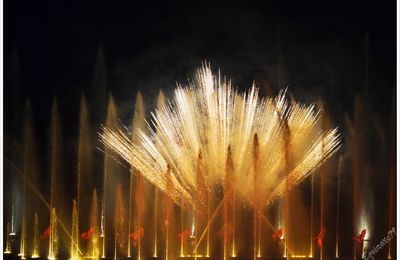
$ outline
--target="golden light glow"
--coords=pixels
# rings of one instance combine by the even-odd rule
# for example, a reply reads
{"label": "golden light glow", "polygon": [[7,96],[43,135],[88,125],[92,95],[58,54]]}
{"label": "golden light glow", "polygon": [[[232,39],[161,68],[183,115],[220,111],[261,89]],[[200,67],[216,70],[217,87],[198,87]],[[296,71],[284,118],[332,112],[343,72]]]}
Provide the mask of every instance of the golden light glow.
{"label": "golden light glow", "polygon": [[[323,133],[318,126],[319,114],[312,105],[306,106],[293,101],[289,104],[283,91],[275,98],[261,98],[257,88],[254,84],[248,92],[241,94],[219,75],[214,76],[209,65],[205,65],[198,70],[195,80],[186,87],[178,86],[173,99],[153,113],[151,123],[148,128],[149,135],[139,130],[139,142],[135,145],[123,130],[104,126],[99,138],[108,148],[116,152],[159,189],[166,192],[168,177],[173,185],[168,194],[176,204],[195,207],[197,159],[200,152],[204,161],[205,172],[204,181],[209,192],[219,185],[225,185],[226,167],[222,162],[226,161],[229,145],[232,150],[232,158],[234,163],[232,187],[246,198],[253,198],[255,173],[252,163],[252,150],[254,138],[257,134],[259,150],[257,185],[259,202],[265,205],[269,205],[289,191],[316,169],[340,147],[340,140],[336,128]],[[289,168],[286,158],[290,155],[291,161]],[[165,174],[170,167],[170,178]]]}

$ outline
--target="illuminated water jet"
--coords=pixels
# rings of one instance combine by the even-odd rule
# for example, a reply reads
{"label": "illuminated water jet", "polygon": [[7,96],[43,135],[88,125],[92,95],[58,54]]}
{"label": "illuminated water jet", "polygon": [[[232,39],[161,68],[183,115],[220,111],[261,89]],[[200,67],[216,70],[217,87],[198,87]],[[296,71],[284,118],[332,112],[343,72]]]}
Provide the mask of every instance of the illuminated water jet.
{"label": "illuminated water jet", "polygon": [[11,223],[7,222],[6,233],[6,247],[4,251],[4,254],[11,254],[12,252],[11,235],[10,236],[11,231],[10,224]]}
{"label": "illuminated water jet", "polygon": [[90,237],[89,257],[93,259],[99,259],[100,257],[100,250],[101,252],[99,245],[99,225],[98,216],[99,212],[98,207],[98,202],[96,189],[94,189],[92,195],[92,203],[90,213],[90,227],[93,228],[93,233],[91,239]]}
{"label": "illuminated water jet", "polygon": [[[153,257],[158,257],[158,196],[159,198],[158,190],[157,186],[154,186],[154,242]],[[162,90],[160,90],[160,91],[157,98],[157,109],[162,109],[162,108],[165,104],[165,98],[164,94]],[[158,139],[156,139],[156,144],[157,146]]]}
{"label": "illuminated water jet", "polygon": [[336,234],[335,253],[335,257],[338,258],[339,258],[339,221],[340,203],[340,179],[342,171],[343,163],[343,157],[341,156],[340,155],[338,165],[337,184],[337,188],[336,207]]}
{"label": "illuminated water jet", "polygon": [[35,211],[34,223],[34,227],[33,242],[33,249],[32,253],[31,258],[38,258],[40,257],[39,252],[39,224],[38,215]]}
{"label": "illuminated water jet", "polygon": [[48,259],[57,259],[58,253],[58,242],[57,225],[57,221],[56,210],[54,207],[51,212],[50,218],[49,235],[49,242]]}
{"label": "illuminated water jet", "polygon": [[[144,203],[143,185],[142,174],[132,167],[131,170],[131,185],[133,185],[133,176],[136,176],[136,181],[134,202],[135,216],[135,222],[134,226],[135,232],[142,229],[143,227]],[[139,142],[138,131],[145,131],[145,110],[142,96],[140,92],[138,92],[135,103],[135,107],[134,114],[132,121],[132,126],[134,130],[132,134],[132,143],[137,146]],[[136,259],[141,260],[142,258],[142,238],[139,234],[137,241],[137,252]],[[130,240],[129,238],[128,246],[130,246]]]}
{"label": "illuminated water jet", "polygon": [[72,221],[71,235],[72,237],[71,241],[70,258],[71,260],[80,258],[79,257],[79,248],[78,244],[79,240],[78,218],[79,214],[77,206],[77,201],[73,200],[72,220]]}

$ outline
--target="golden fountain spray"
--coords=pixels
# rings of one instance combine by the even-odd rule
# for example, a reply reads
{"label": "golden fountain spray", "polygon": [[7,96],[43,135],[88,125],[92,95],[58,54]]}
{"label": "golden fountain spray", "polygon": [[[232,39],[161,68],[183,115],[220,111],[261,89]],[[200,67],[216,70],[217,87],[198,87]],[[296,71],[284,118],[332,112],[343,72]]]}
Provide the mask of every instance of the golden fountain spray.
{"label": "golden fountain spray", "polygon": [[[158,189],[156,185],[154,188],[154,247],[153,256],[156,257],[158,256]],[[157,100],[157,109],[162,109],[162,108],[165,104],[165,98],[164,94],[162,90],[160,90]],[[156,146],[158,142],[156,138]]]}
{"label": "golden fountain spray", "polygon": [[94,232],[91,237],[90,242],[91,245],[89,254],[90,258],[95,259],[99,259],[100,255],[99,240],[99,233],[98,212],[98,202],[96,189],[94,189],[92,195],[92,204],[90,214],[90,226],[93,228]]}
{"label": "golden fountain spray", "polygon": [[34,223],[34,229],[33,246],[33,251],[31,257],[32,258],[39,258],[39,229],[38,216],[37,212],[35,212]]}
{"label": "golden fountain spray", "polygon": [[26,259],[26,242],[27,238],[26,229],[26,220],[25,216],[26,208],[25,202],[26,198],[26,186],[25,177],[24,179],[24,188],[23,194],[24,192],[23,198],[24,202],[23,209],[23,214],[21,231],[20,246],[20,251],[18,255],[22,259]]}
{"label": "golden fountain spray", "polygon": [[[136,179],[135,206],[135,226],[136,232],[142,229],[143,223],[144,204],[143,191],[143,182],[141,173],[136,170],[136,169],[132,167],[131,172],[131,178],[136,175]],[[142,96],[139,91],[136,98],[134,116],[132,120],[132,125],[134,130],[132,134],[132,144],[139,145],[138,131],[146,131],[145,116],[145,110]],[[137,259],[140,260],[142,259],[142,239],[140,236],[137,242]],[[128,242],[128,243],[130,247],[130,242]],[[132,182],[133,185],[133,179]]]}
{"label": "golden fountain spray", "polygon": [[56,259],[58,254],[58,242],[57,225],[57,221],[56,210],[54,207],[51,212],[50,219],[50,227],[49,244],[49,248],[48,259]]}
{"label": "golden fountain spray", "polygon": [[[232,175],[234,181],[230,184],[235,194],[239,194],[256,207],[255,216],[260,215],[261,205],[268,206],[286,194],[313,172],[339,148],[340,140],[337,129],[322,130],[318,125],[320,120],[319,113],[313,105],[301,105],[294,101],[289,104],[283,91],[275,98],[262,98],[254,85],[247,93],[241,94],[219,75],[214,77],[209,66],[205,65],[198,70],[194,81],[185,87],[178,86],[173,99],[152,114],[151,126],[148,127],[149,135],[142,130],[138,130],[138,143],[133,143],[130,137],[122,130],[115,127],[103,127],[99,137],[107,148],[117,153],[151,183],[169,196],[174,203],[180,206],[189,207],[196,211],[198,188],[197,176],[199,150],[204,164],[204,177],[206,189],[210,191],[226,184],[226,166],[220,163],[227,160],[229,146],[234,167]],[[252,152],[255,136],[258,142],[256,155]],[[167,235],[169,227],[169,214],[167,206]],[[290,150],[290,163],[287,162],[288,150]],[[256,174],[247,174],[253,171],[256,164]],[[255,233],[254,242],[260,240]],[[258,228],[256,216],[254,227]],[[168,252],[168,234],[166,246]]]}
{"label": "golden fountain spray", "polygon": [[11,254],[12,252],[11,237],[10,233],[11,231],[10,224],[11,223],[7,222],[6,235],[6,247],[4,251],[4,254]]}
{"label": "golden fountain spray", "polygon": [[335,253],[335,257],[338,258],[339,258],[339,223],[340,201],[340,179],[342,171],[343,163],[343,159],[342,154],[339,158],[338,166],[337,183],[337,188],[336,207],[336,238]]}
{"label": "golden fountain spray", "polygon": [[[107,204],[106,201],[109,195],[111,195],[107,193],[110,192],[108,187],[110,180],[109,181],[110,176],[108,176],[112,170],[114,161],[113,163],[112,159],[107,155],[112,152],[105,146],[105,151],[103,171],[103,183],[102,196],[101,217],[101,221],[100,225],[101,231],[100,236],[102,239],[102,245],[101,258],[106,258],[106,243],[108,232],[106,225],[107,221],[106,219],[107,215],[106,208]],[[110,94],[109,98],[107,111],[106,124],[105,122],[106,127],[115,127],[117,118],[117,113],[113,98]]]}
{"label": "golden fountain spray", "polygon": [[77,201],[73,199],[72,221],[71,236],[70,254],[70,258],[71,260],[78,259],[79,257],[79,250],[78,243],[79,239],[78,220],[79,213],[78,212],[77,205]]}

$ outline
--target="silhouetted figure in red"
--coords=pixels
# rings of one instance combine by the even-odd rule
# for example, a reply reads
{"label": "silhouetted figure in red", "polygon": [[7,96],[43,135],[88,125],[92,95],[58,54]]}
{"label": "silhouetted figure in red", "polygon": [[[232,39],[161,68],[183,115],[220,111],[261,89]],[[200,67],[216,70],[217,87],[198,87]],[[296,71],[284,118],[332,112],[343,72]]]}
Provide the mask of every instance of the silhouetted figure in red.
{"label": "silhouetted figure in red", "polygon": [[358,236],[354,236],[352,239],[356,241],[358,244],[362,244],[364,241],[366,233],[366,229],[363,229],[359,235]]}
{"label": "silhouetted figure in red", "polygon": [[282,239],[283,233],[283,228],[278,229],[276,232],[273,233],[271,237],[273,241],[278,241]]}
{"label": "silhouetted figure in red", "polygon": [[92,227],[90,227],[89,230],[81,234],[81,239],[85,241],[86,240],[91,240],[94,233],[94,228]]}
{"label": "silhouetted figure in red", "polygon": [[322,229],[321,229],[316,239],[317,240],[317,244],[319,248],[322,248],[323,244],[323,241],[325,237],[326,230],[324,228]]}
{"label": "silhouetted figure in red", "polygon": [[177,236],[179,239],[179,240],[183,239],[181,240],[185,241],[189,238],[191,234],[191,230],[189,229],[187,229],[177,234]]}
{"label": "silhouetted figure in red", "polygon": [[48,226],[43,232],[41,235],[41,239],[47,240],[48,239],[49,239],[51,232],[50,226]]}
{"label": "silhouetted figure in red", "polygon": [[130,240],[131,238],[134,242],[134,246],[136,246],[136,243],[143,238],[144,234],[144,227],[143,229],[142,227],[138,229],[132,233],[129,234]]}

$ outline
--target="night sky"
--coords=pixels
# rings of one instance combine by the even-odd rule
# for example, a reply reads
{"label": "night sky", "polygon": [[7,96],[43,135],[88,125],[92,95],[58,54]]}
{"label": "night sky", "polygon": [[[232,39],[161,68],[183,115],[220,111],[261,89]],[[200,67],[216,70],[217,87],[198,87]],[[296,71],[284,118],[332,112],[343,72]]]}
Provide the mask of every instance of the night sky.
{"label": "night sky", "polygon": [[[162,88],[169,98],[177,83],[185,84],[204,61],[208,61],[216,72],[219,68],[241,90],[246,90],[254,82],[259,86],[263,95],[274,94],[287,86],[289,95],[305,103],[310,103],[320,99],[325,103],[334,125],[338,126],[345,142],[340,153],[348,156],[348,118],[352,122],[356,94],[362,98],[366,129],[362,134],[366,144],[365,153],[375,171],[372,180],[375,186],[371,189],[376,205],[375,212],[387,212],[387,194],[388,184],[380,163],[384,160],[385,168],[392,160],[380,154],[381,148],[389,153],[395,137],[393,106],[396,92],[396,1],[364,1],[358,0],[336,1],[240,1],[130,1],[129,5],[110,1],[103,3],[83,1],[48,1],[4,0],[4,89],[5,141],[5,156],[9,156],[13,144],[21,141],[21,130],[25,101],[30,100],[40,160],[42,178],[46,178],[51,103],[55,96],[58,100],[62,130],[65,173],[74,174],[76,156],[80,99],[83,93],[88,99],[94,133],[105,119],[95,119],[97,111],[106,111],[106,94],[113,94],[121,121],[130,126],[136,94],[141,90],[148,114],[152,111],[158,91]],[[352,175],[343,177],[350,197]],[[388,231],[385,223],[376,230],[379,236]],[[98,78],[95,70],[103,65],[105,69]],[[101,162],[103,154],[97,151],[95,159]],[[351,203],[347,203],[346,209],[351,211]],[[347,222],[346,213],[343,213],[343,222]],[[351,226],[346,227],[351,238]],[[348,162],[347,171],[352,171]],[[281,78],[277,75],[281,67]]]}
{"label": "night sky", "polygon": [[[46,129],[48,125],[49,110],[53,96],[58,96],[63,121],[71,125],[76,124],[80,94],[84,93],[89,97],[93,94],[94,68],[100,47],[105,57],[107,91],[115,96],[122,120],[128,120],[132,112],[134,97],[139,89],[151,105],[160,87],[169,92],[177,83],[184,83],[192,76],[195,69],[204,61],[209,61],[214,69],[221,68],[223,74],[232,79],[234,84],[241,89],[247,89],[254,80],[263,89],[267,84],[274,93],[286,86],[296,99],[312,102],[319,97],[326,101],[334,117],[340,121],[345,111],[351,114],[355,93],[367,93],[372,110],[380,117],[387,118],[395,84],[395,1],[339,1],[329,2],[244,1],[237,3],[225,1],[131,1],[130,5],[111,2],[97,3],[63,1],[32,1],[14,0],[5,2],[5,91],[6,130],[11,131],[7,121],[25,101],[29,96],[38,127]],[[279,58],[282,66],[282,85],[278,85],[277,70]],[[367,56],[369,60],[369,79],[367,85],[365,76]],[[366,49],[368,43],[368,56]]]}

